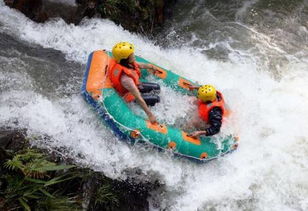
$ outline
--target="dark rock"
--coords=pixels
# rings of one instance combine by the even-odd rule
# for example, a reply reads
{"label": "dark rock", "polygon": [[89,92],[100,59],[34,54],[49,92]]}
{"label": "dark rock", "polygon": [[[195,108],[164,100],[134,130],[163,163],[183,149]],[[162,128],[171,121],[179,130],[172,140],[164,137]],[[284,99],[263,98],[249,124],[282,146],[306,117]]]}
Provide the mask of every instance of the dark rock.
{"label": "dark rock", "polygon": [[27,140],[25,139],[25,135],[23,135],[27,132],[24,130],[15,130],[8,128],[0,128],[0,165],[2,165],[4,161],[12,157],[11,156],[8,152],[10,152],[8,151],[16,152],[20,150],[29,146],[29,144]]}
{"label": "dark rock", "polygon": [[15,152],[20,150],[24,148],[29,146],[29,144],[25,137],[26,133],[26,130],[21,130],[6,128],[0,128],[0,148],[1,148],[5,150],[11,150]]}
{"label": "dark rock", "polygon": [[58,2],[38,0],[3,0],[7,5],[20,11],[33,20],[39,22],[44,22],[49,18],[60,17],[68,23],[72,23],[79,24],[84,17],[91,18],[96,17],[109,18],[117,24],[121,24],[126,29],[136,32],[150,34],[164,23],[165,19],[171,16],[172,7],[176,2],[176,0],[134,0],[118,1],[96,0],[76,0],[76,5],[70,5]]}
{"label": "dark rock", "polygon": [[[85,184],[87,188],[88,199],[90,199],[88,206],[89,210],[105,210],[128,211],[149,211],[149,203],[147,200],[151,191],[156,189],[159,187],[158,183],[153,184],[134,181],[133,179],[128,179],[124,181],[114,180],[108,178],[97,172],[93,174]],[[95,205],[95,199],[98,188],[102,184],[110,184],[110,192],[116,195],[118,199],[118,205],[116,206],[113,205],[111,210],[108,204]]]}
{"label": "dark rock", "polygon": [[75,22],[77,7],[76,5],[67,4],[59,2],[50,1],[48,0],[44,0],[43,2],[43,6],[44,10],[47,14],[49,18],[61,18],[67,23],[73,23]]}
{"label": "dark rock", "polygon": [[103,1],[97,0],[76,0],[76,2],[78,6],[74,16],[74,23],[77,24],[85,17],[91,18],[94,17],[100,17],[101,15],[99,11],[99,8]]}
{"label": "dark rock", "polygon": [[113,185],[114,191],[118,192],[120,195],[120,201],[118,209],[120,211],[136,210],[145,211],[149,210],[149,204],[147,200],[146,200],[149,196],[149,191],[153,189],[152,185],[148,184],[136,183],[133,181],[119,181],[113,180]]}
{"label": "dark rock", "polygon": [[[9,157],[8,153],[2,148],[0,148],[0,165],[2,165],[5,160]],[[0,172],[1,174],[1,169]]]}
{"label": "dark rock", "polygon": [[4,0],[5,4],[20,11],[28,17],[33,20],[37,22],[45,22],[48,18],[48,16],[46,12],[44,11],[43,6],[42,0]]}

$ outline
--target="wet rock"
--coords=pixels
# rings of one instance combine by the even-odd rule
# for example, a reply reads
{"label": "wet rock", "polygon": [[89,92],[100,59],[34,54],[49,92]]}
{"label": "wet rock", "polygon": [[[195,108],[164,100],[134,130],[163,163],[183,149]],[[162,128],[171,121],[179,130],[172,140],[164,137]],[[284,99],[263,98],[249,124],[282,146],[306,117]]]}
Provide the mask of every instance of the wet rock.
{"label": "wet rock", "polygon": [[21,12],[29,18],[34,21],[39,22],[41,23],[46,21],[51,18],[58,17],[60,17],[64,20],[69,23],[73,21],[76,10],[76,6],[73,5],[65,4],[62,2],[53,1],[45,0],[4,0],[5,4],[10,7],[20,11]]}
{"label": "wet rock", "polygon": [[29,144],[27,140],[25,139],[25,135],[26,131],[24,130],[14,130],[10,128],[0,128],[0,166],[7,158],[8,160],[11,156],[9,152],[9,151],[16,152],[20,150],[29,146]]}
{"label": "wet rock", "polygon": [[126,1],[104,1],[100,7],[100,11],[102,16],[110,19],[114,21],[115,23],[120,24],[126,29],[131,31],[135,31],[149,35],[156,29],[161,26],[164,22],[165,18],[170,16],[170,9],[176,2],[176,0],[167,1],[165,0],[128,0]]}
{"label": "wet rock", "polygon": [[48,15],[49,19],[55,18],[59,18],[63,19],[66,23],[74,23],[76,18],[77,5],[74,4],[62,3],[66,1],[58,1],[52,0],[54,1],[48,0],[44,0],[43,3],[44,10]]}
{"label": "wet rock", "polygon": [[15,152],[20,150],[24,148],[29,146],[29,144],[25,137],[26,131],[27,130],[20,130],[8,128],[0,128],[0,148],[2,148],[4,150],[11,150]]}
{"label": "wet rock", "polygon": [[85,17],[90,18],[97,17],[101,17],[101,15],[99,11],[100,5],[104,2],[101,0],[76,0],[77,8],[77,9],[74,16],[74,22],[75,24],[79,24],[81,20]]}
{"label": "wet rock", "polygon": [[3,161],[8,158],[9,155],[7,153],[3,148],[0,148],[0,165],[2,165]]}
{"label": "wet rock", "polygon": [[146,200],[149,196],[149,191],[153,189],[153,188],[152,184],[147,184],[137,183],[133,181],[113,181],[113,186],[115,190],[116,191],[120,194],[121,193],[120,201],[118,209],[120,211],[134,210],[145,211],[149,210],[149,204],[147,200]]}
{"label": "wet rock", "polygon": [[98,192],[98,188],[103,184],[109,184],[109,191],[117,196],[117,204],[113,206],[113,208],[108,210],[125,211],[149,211],[149,203],[147,200],[150,195],[151,191],[159,187],[158,183],[154,183],[154,184],[137,181],[133,179],[128,179],[124,181],[114,180],[105,177],[97,172],[96,172],[88,179],[84,186],[86,189],[85,193],[87,193],[88,204],[84,203],[84,208],[88,208],[88,210],[107,210],[111,207],[107,204],[96,204],[95,202]]}
{"label": "wet rock", "polygon": [[45,22],[48,18],[48,16],[46,12],[44,11],[43,4],[42,0],[4,0],[5,4],[20,11],[28,17],[33,20],[37,22]]}
{"label": "wet rock", "polygon": [[66,21],[68,23],[72,23],[79,24],[83,18],[88,17],[86,18],[101,17],[110,19],[116,23],[131,31],[149,34],[153,32],[158,27],[162,26],[166,18],[170,17],[173,5],[176,3],[176,0],[129,0],[123,1],[113,0],[115,1],[107,0],[75,0],[75,4],[71,4],[63,3],[63,1],[45,0],[4,0],[7,5],[20,11],[33,20],[39,22],[44,22],[50,18],[59,17]]}

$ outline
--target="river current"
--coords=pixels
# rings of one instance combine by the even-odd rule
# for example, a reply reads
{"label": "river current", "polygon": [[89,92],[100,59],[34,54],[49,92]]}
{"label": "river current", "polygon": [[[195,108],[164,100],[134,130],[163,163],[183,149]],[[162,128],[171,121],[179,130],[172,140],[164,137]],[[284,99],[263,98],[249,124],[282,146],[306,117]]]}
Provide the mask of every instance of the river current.
{"label": "river current", "polygon": [[[67,24],[62,19],[54,19],[44,24],[35,23],[16,11],[5,6],[2,0],[0,0],[0,126],[9,126],[15,128],[27,128],[29,136],[35,139],[34,145],[61,152],[65,156],[72,157],[79,164],[102,172],[113,179],[124,179],[130,177],[137,181],[159,181],[162,187],[152,193],[148,199],[153,210],[308,210],[308,9],[308,1],[266,0],[239,0],[223,1],[179,0],[174,9],[173,17],[167,21],[162,31],[156,37],[151,39],[127,31],[108,20],[100,19],[83,20],[79,26]],[[116,139],[109,130],[100,121],[80,95],[80,89],[87,59],[90,52],[97,49],[111,49],[115,43],[123,40],[131,42],[136,46],[136,54],[201,84],[211,83],[224,93],[227,102],[234,113],[223,128],[222,133],[235,132],[240,136],[240,147],[233,153],[205,164],[201,165],[182,159],[175,158],[169,153],[164,153],[148,148],[129,145]],[[162,98],[165,105],[153,109],[158,118],[171,123],[175,118],[183,114],[191,104],[185,98],[178,96],[167,89],[163,89]]]}

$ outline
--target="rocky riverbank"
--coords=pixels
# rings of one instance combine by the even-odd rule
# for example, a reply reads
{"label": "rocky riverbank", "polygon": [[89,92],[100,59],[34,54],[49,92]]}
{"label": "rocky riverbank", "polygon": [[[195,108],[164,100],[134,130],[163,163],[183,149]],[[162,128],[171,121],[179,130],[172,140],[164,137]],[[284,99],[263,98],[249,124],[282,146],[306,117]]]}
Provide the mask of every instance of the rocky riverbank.
{"label": "rocky riverbank", "polygon": [[65,159],[56,153],[30,147],[31,140],[26,138],[26,130],[19,130],[7,128],[0,128],[0,210],[16,210],[22,208],[25,210],[113,210],[121,211],[136,210],[149,210],[149,205],[147,200],[151,191],[158,187],[158,184],[142,184],[129,180],[123,181],[113,180],[106,177],[100,173],[87,168],[82,168],[75,166],[69,158]]}
{"label": "rocky riverbank", "polygon": [[83,18],[87,17],[88,18],[96,17],[109,19],[116,23],[121,25],[129,31],[143,33],[149,35],[161,26],[164,22],[166,18],[171,16],[172,11],[172,7],[176,2],[176,0],[166,1],[168,0],[129,0],[125,1],[117,0],[77,0],[73,1],[47,0],[4,0],[5,3],[12,8],[19,10],[31,19],[37,22],[44,22],[52,18],[59,17],[64,19],[68,23],[79,24]]}

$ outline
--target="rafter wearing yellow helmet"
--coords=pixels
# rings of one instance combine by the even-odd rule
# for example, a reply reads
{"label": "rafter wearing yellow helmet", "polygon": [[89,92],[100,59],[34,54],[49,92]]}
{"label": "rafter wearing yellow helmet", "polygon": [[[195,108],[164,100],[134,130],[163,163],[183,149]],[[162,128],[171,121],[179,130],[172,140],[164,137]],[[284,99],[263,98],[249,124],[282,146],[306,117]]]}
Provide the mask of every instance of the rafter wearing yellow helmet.
{"label": "rafter wearing yellow helmet", "polygon": [[133,52],[134,54],[135,48],[134,50],[134,45],[128,42],[120,42],[113,46],[112,52],[113,56],[118,63],[123,59],[127,59]]}
{"label": "rafter wearing yellow helmet", "polygon": [[188,128],[192,126],[199,130],[192,132],[189,136],[196,138],[202,135],[211,136],[216,134],[220,132],[220,129],[222,124],[222,120],[226,117],[228,113],[225,108],[225,104],[224,99],[222,94],[218,91],[211,85],[204,85],[199,87],[195,86],[190,86],[190,90],[198,89],[197,95],[198,101],[197,103],[198,107],[198,115],[195,115],[192,119],[187,125]]}
{"label": "rafter wearing yellow helmet", "polygon": [[201,86],[198,90],[198,92],[197,96],[201,101],[206,102],[210,101],[211,102],[215,100],[216,100],[216,90],[214,86],[210,85],[205,85]]}
{"label": "rafter wearing yellow helmet", "polygon": [[150,92],[154,91],[159,94],[160,88],[159,84],[152,83],[148,82],[143,82],[139,81],[142,73],[140,69],[146,69],[152,72],[159,71],[159,70],[155,65],[144,63],[137,62],[134,53],[134,47],[132,43],[126,42],[120,42],[115,44],[112,50],[113,56],[117,63],[110,69],[108,74],[113,86],[118,93],[122,96],[125,101],[129,103],[134,101],[138,103],[148,116],[151,123],[157,123],[156,117],[154,115],[150,110],[148,106],[152,106],[160,102],[160,97],[156,94]]}

